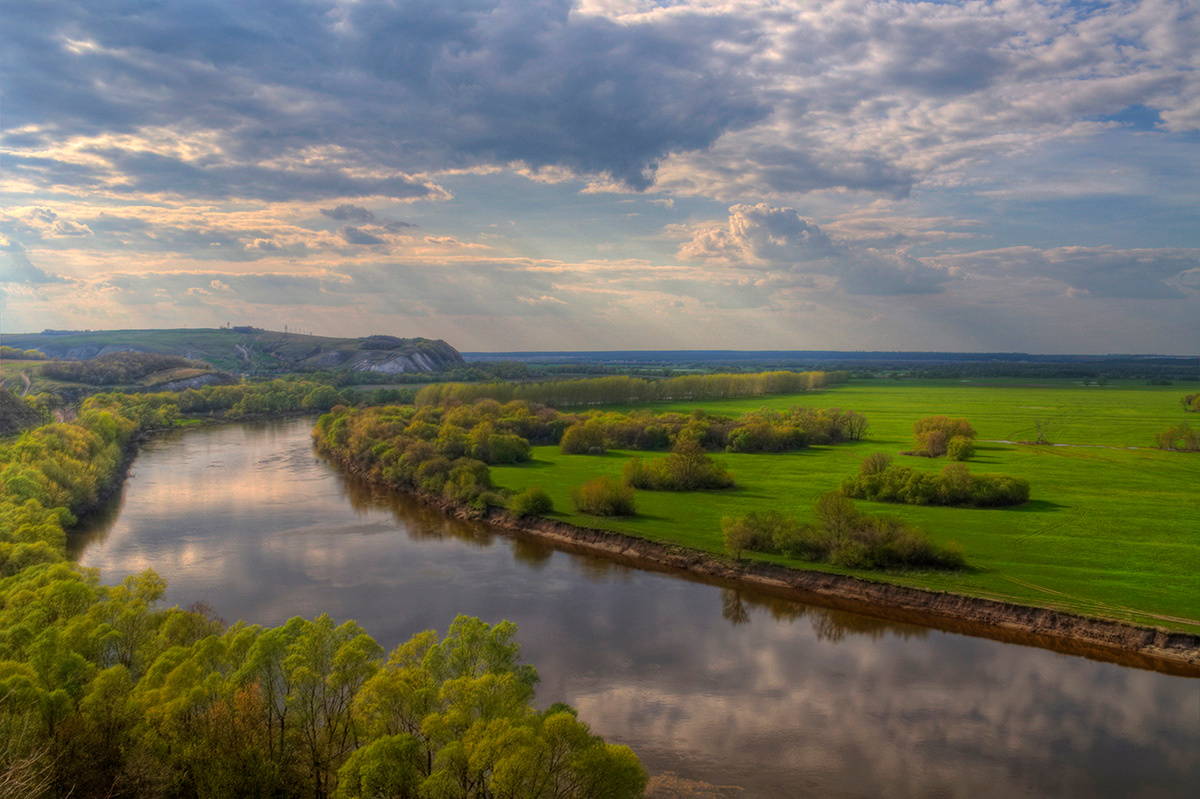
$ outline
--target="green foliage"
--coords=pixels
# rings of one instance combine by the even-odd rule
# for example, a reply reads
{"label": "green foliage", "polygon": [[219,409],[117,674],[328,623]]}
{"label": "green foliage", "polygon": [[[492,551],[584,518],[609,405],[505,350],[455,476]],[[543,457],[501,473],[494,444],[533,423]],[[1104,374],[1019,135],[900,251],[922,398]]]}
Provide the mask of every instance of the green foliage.
{"label": "green foliage", "polygon": [[[136,394],[113,392],[96,394],[84,401],[83,407],[111,409],[133,416],[170,406],[175,415],[216,415],[231,419],[244,419],[314,410],[323,410],[354,402],[356,392],[346,389],[340,391],[326,384],[304,379],[282,378],[256,383],[245,382],[229,385],[210,385],[178,392],[145,392]],[[369,394],[362,399],[370,399]]]}
{"label": "green foliage", "polygon": [[640,458],[635,458],[624,466],[623,480],[633,488],[664,491],[685,491],[730,488],[736,483],[724,465],[705,454],[704,450],[695,439],[681,437],[677,441],[670,456],[644,461]]}
{"label": "green foliage", "polygon": [[1195,430],[1186,422],[1178,425],[1171,425],[1163,431],[1155,434],[1155,445],[1159,448],[1165,450],[1187,452],[1200,452],[1200,438]]}
{"label": "green foliage", "polygon": [[925,532],[892,517],[863,514],[844,496],[836,492],[828,492],[817,497],[813,510],[815,525],[804,525],[777,512],[752,513],[742,517],[726,517],[722,519],[723,538],[728,551],[740,560],[743,549],[783,554],[793,558],[829,563],[846,568],[882,570],[927,569],[960,569],[964,564],[961,546],[937,547]]}
{"label": "green foliage", "polygon": [[[228,628],[201,609],[160,608],[165,584],[152,570],[131,576],[115,586],[101,586],[98,573],[65,562],[65,528],[119,481],[125,450],[139,433],[171,423],[179,407],[156,395],[101,395],[86,402],[73,423],[42,426],[0,446],[0,735],[0,787],[27,784],[26,796],[128,797],[153,796],[233,797],[434,796],[449,789],[461,797],[525,796],[530,786],[561,785],[560,797],[637,797],[646,783],[646,774],[628,748],[608,746],[568,711],[541,714],[533,707],[536,671],[521,662],[515,626],[459,617],[442,642],[430,631],[399,647],[384,664],[380,646],[354,622],[294,619],[268,630],[239,622]],[[421,440],[432,456],[421,461],[422,468],[442,458],[441,490],[457,501],[494,499],[487,464],[466,457],[450,462]],[[342,410],[323,418],[330,438],[367,445]],[[396,465],[392,450],[374,441],[373,454]]]}
{"label": "green foliage", "polygon": [[578,512],[599,516],[630,516],[635,514],[635,493],[632,487],[612,477],[603,476],[587,481],[573,490],[570,497]]}
{"label": "green foliage", "polygon": [[877,464],[864,462],[859,475],[843,480],[841,490],[846,496],[874,501],[924,505],[994,507],[1020,505],[1028,501],[1030,488],[1028,480],[997,474],[972,475],[964,464],[958,463],[949,464],[939,473],[919,471],[910,467],[888,467],[877,470]]}
{"label": "green foliage", "polygon": [[417,405],[438,405],[448,400],[470,403],[485,398],[505,402],[521,400],[557,407],[673,401],[755,396],[801,392],[848,380],[845,372],[804,372],[775,371],[750,374],[688,375],[657,380],[620,376],[553,381],[536,383],[442,383],[426,386],[417,393]]}
{"label": "green foliage", "polygon": [[860,465],[860,472],[863,474],[877,474],[887,470],[893,461],[893,457],[888,453],[877,452],[863,459]]}
{"label": "green foliage", "polygon": [[593,455],[602,454],[606,451],[605,444],[605,432],[603,423],[598,419],[592,419],[585,421],[577,422],[566,429],[560,443],[560,447],[563,454],[586,454]]}
{"label": "green foliage", "polygon": [[548,493],[541,486],[533,486],[513,496],[509,502],[509,510],[518,517],[522,518],[530,516],[543,516],[553,512],[553,502]]}
{"label": "green foliage", "polygon": [[48,356],[41,352],[35,349],[23,349],[15,348],[4,345],[0,345],[0,360],[48,360]]}
{"label": "green foliage", "polygon": [[[595,412],[568,414],[522,401],[499,402],[486,398],[468,406],[450,400],[439,406],[402,407],[386,406],[351,410],[338,406],[319,420],[313,434],[319,449],[373,482],[482,509],[500,502],[490,494],[492,486],[484,466],[520,463],[531,460],[532,444],[558,442],[563,453],[603,454],[608,447],[627,446],[661,449],[674,443],[674,454],[664,459],[632,464],[627,479],[637,486],[666,490],[689,490],[731,487],[734,481],[722,465],[705,455],[704,448],[727,449],[729,442],[742,429],[765,425],[774,444],[753,444],[775,450],[801,447],[811,437],[827,442],[847,440],[853,429],[865,430],[865,419],[859,414],[834,409],[814,410],[794,406],[785,412],[761,411],[737,419],[698,412],[678,414]],[[471,470],[454,472],[457,466],[469,460]]]}
{"label": "green foliage", "polygon": [[115,352],[84,361],[56,361],[45,364],[41,369],[42,375],[57,380],[95,385],[112,385],[133,383],[151,374],[169,369],[186,368],[209,369],[209,364],[180,357],[150,352]]}
{"label": "green foliage", "polygon": [[740,559],[744,550],[791,552],[795,549],[802,530],[801,525],[795,520],[775,511],[760,512],[755,511],[740,517],[723,517],[721,521],[723,540],[726,548],[736,559]]}
{"label": "green foliage", "polygon": [[975,453],[975,448],[973,440],[965,436],[959,435],[951,438],[948,443],[946,454],[948,459],[954,461],[966,461],[972,458]]}
{"label": "green foliage", "polygon": [[318,386],[307,393],[301,400],[300,407],[306,410],[319,410],[326,411],[343,402],[341,394],[331,386]]}
{"label": "green foliage", "polygon": [[1181,405],[1186,412],[1200,412],[1200,391],[1183,396],[1180,401]]}
{"label": "green foliage", "polygon": [[[860,460],[881,449],[893,454],[911,446],[912,424],[935,407],[949,416],[969,418],[987,444],[968,465],[972,472],[1000,472],[1029,480],[1037,497],[1023,506],[1004,509],[897,504],[881,508],[924,530],[942,547],[953,538],[964,543],[973,567],[970,571],[876,574],[875,579],[958,593],[998,597],[1029,605],[1053,604],[1076,612],[1200,632],[1200,544],[1193,521],[1200,516],[1200,459],[1152,448],[1153,434],[1181,421],[1178,387],[1150,388],[1141,380],[1093,390],[1069,380],[1030,387],[1028,380],[856,381],[814,395],[703,402],[706,416],[734,418],[766,408],[785,410],[800,401],[816,407],[852,407],[871,418],[868,440],[778,455],[726,453],[721,459],[737,476],[739,490],[708,493],[700,503],[692,493],[639,491],[637,517],[598,517],[574,513],[569,497],[572,487],[604,473],[618,478],[625,463],[640,452],[619,452],[600,459],[560,455],[556,446],[535,447],[535,464],[492,468],[495,483],[516,492],[536,483],[550,494],[562,521],[713,553],[725,553],[720,519],[773,509],[808,523],[816,497],[858,472]],[[1055,448],[1002,442],[1034,439],[1030,416],[1034,412],[1053,421]],[[773,555],[770,560],[796,567],[840,571],[838,567]],[[646,412],[690,414],[695,402],[650,407]],[[920,470],[939,471],[946,461],[896,459]]]}
{"label": "green foliage", "polygon": [[942,415],[922,418],[913,424],[913,432],[915,447],[909,454],[918,454],[930,457],[938,457],[947,454],[950,441],[958,436],[972,442],[977,432],[965,418],[952,418]]}

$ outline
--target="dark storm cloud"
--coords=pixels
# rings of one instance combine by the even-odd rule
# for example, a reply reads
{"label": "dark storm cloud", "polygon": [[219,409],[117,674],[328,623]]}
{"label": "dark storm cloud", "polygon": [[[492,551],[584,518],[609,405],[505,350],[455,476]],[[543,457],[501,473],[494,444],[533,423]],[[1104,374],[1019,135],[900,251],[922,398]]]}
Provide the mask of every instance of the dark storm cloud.
{"label": "dark storm cloud", "polygon": [[[108,170],[127,177],[112,190],[271,199],[379,195],[408,199],[425,196],[429,189],[403,175],[441,168],[520,160],[532,166],[564,166],[583,173],[607,173],[638,189],[648,185],[658,160],[671,152],[705,147],[726,130],[762,118],[767,107],[736,69],[757,34],[748,22],[714,15],[681,14],[662,25],[620,25],[602,18],[573,15],[565,0],[383,3],[182,2],[149,6],[125,2],[51,2],[7,7],[0,45],[6,124],[27,148],[41,148],[72,136],[102,136],[165,128],[183,138],[198,132],[218,132],[209,154],[99,142],[92,150],[107,166],[28,156],[11,166],[25,180],[46,185],[63,182],[84,188],[105,184]],[[313,146],[337,148],[313,168],[304,150]],[[394,176],[363,177],[362,166],[394,171]]]}

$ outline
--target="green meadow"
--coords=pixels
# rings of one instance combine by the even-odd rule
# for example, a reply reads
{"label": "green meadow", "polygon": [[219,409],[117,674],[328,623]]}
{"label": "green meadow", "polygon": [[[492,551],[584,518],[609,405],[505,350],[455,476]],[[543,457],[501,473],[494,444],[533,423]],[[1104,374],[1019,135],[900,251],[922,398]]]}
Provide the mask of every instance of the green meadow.
{"label": "green meadow", "polygon": [[[860,460],[873,452],[893,453],[896,465],[939,471],[948,461],[898,455],[910,447],[913,421],[936,413],[968,418],[979,432],[977,455],[967,464],[974,473],[999,472],[1029,479],[1032,500],[1022,507],[1002,509],[947,508],[856,502],[863,511],[891,514],[926,529],[937,543],[961,542],[969,567],[957,573],[896,573],[858,572],[757,554],[763,561],[1048,607],[1200,633],[1200,455],[1154,450],[1153,433],[1184,420],[1200,421],[1180,408],[1179,398],[1195,388],[1114,383],[1097,387],[1069,381],[976,380],[930,381],[864,380],[802,395],[661,405],[656,410],[690,411],[697,406],[710,413],[733,415],[763,407],[838,407],[866,414],[871,424],[864,441],[780,454],[716,454],[737,475],[738,487],[720,491],[679,493],[638,491],[638,516],[614,519],[575,514],[568,495],[573,487],[596,475],[620,475],[624,463],[642,453],[610,451],[604,455],[561,455],[556,447],[536,447],[532,463],[491,467],[496,484],[515,491],[539,484],[553,497],[556,519],[722,554],[721,517],[774,509],[810,521],[814,498],[857,472]],[[1016,443],[1036,439],[1036,420],[1051,445]]]}

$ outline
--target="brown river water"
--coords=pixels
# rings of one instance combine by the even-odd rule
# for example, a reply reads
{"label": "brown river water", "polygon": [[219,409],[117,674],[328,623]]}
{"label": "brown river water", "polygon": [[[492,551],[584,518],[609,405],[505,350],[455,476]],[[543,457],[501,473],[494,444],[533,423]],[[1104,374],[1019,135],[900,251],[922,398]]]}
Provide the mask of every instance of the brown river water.
{"label": "brown river water", "polygon": [[72,553],[109,583],[149,567],[168,579],[167,601],[184,606],[204,600],[223,617],[274,626],[295,615],[356,619],[387,649],[426,628],[444,632],[457,613],[516,622],[525,657],[540,673],[539,704],[567,701],[604,738],[632,746],[654,776],[717,787],[693,795],[732,797],[1188,797],[1200,788],[1200,681],[757,596],[665,574],[640,571],[493,533],[486,525],[450,520],[406,497],[388,495],[345,476],[314,454],[308,419],[185,430],[145,442],[122,493],[71,537]]}

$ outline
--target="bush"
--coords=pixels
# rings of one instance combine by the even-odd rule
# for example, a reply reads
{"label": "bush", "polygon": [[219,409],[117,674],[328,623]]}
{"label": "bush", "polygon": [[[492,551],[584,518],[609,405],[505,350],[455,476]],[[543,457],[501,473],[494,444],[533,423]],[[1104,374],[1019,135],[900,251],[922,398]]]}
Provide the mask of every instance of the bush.
{"label": "bush", "polygon": [[916,450],[912,454],[935,458],[946,454],[948,447],[948,440],[946,434],[939,430],[929,430],[915,435]]}
{"label": "bush", "polygon": [[547,492],[541,486],[534,486],[512,497],[509,503],[509,510],[520,519],[529,516],[542,516],[553,512],[553,503]]}
{"label": "bush", "polygon": [[818,497],[814,507],[815,525],[803,525],[778,513],[750,514],[744,517],[722,519],[722,526],[726,548],[738,559],[744,549],[784,554],[790,557],[831,563],[845,568],[868,569],[895,569],[918,568],[957,569],[964,565],[962,547],[953,541],[945,547],[937,547],[925,532],[892,517],[867,515],[861,512],[844,496],[836,492],[828,492]]}
{"label": "bush", "polygon": [[1028,501],[1030,488],[1027,480],[998,474],[973,475],[963,463],[948,464],[940,473],[919,471],[909,467],[892,467],[877,471],[865,461],[858,476],[843,480],[841,490],[846,496],[874,501],[921,505],[994,507],[1019,505]]}
{"label": "bush", "polygon": [[624,482],[636,488],[669,491],[680,491],[729,488],[735,484],[734,479],[723,464],[717,462],[707,455],[695,439],[681,437],[677,442],[671,455],[647,462],[637,457],[626,465],[623,471]]}
{"label": "bush", "polygon": [[767,552],[776,551],[791,554],[797,550],[801,535],[801,527],[796,521],[772,510],[764,513],[753,512],[743,517],[723,517],[722,522],[723,536],[726,548],[733,554],[736,559],[740,559],[743,550],[754,550]]}
{"label": "bush", "polygon": [[579,512],[599,516],[629,516],[635,513],[634,489],[613,477],[603,476],[586,482],[571,491],[572,502]]}
{"label": "bush", "polygon": [[1200,392],[1189,394],[1181,398],[1181,405],[1186,412],[1200,412]]}
{"label": "bush", "polygon": [[974,441],[962,435],[951,438],[947,445],[947,449],[946,453],[949,460],[956,461],[966,461],[973,457],[975,453]]}
{"label": "bush", "polygon": [[862,460],[859,471],[863,474],[877,474],[886,470],[891,464],[893,459],[891,455],[884,453],[875,453]]}
{"label": "bush", "polygon": [[947,453],[949,442],[956,437],[962,437],[972,441],[976,436],[976,432],[972,425],[964,418],[951,418],[943,415],[921,418],[915,423],[913,428],[915,451],[909,454],[920,454],[929,457],[939,457]]}
{"label": "bush", "polygon": [[560,443],[561,453],[566,454],[602,454],[606,451],[603,427],[594,420],[586,422],[577,422],[566,429]]}

